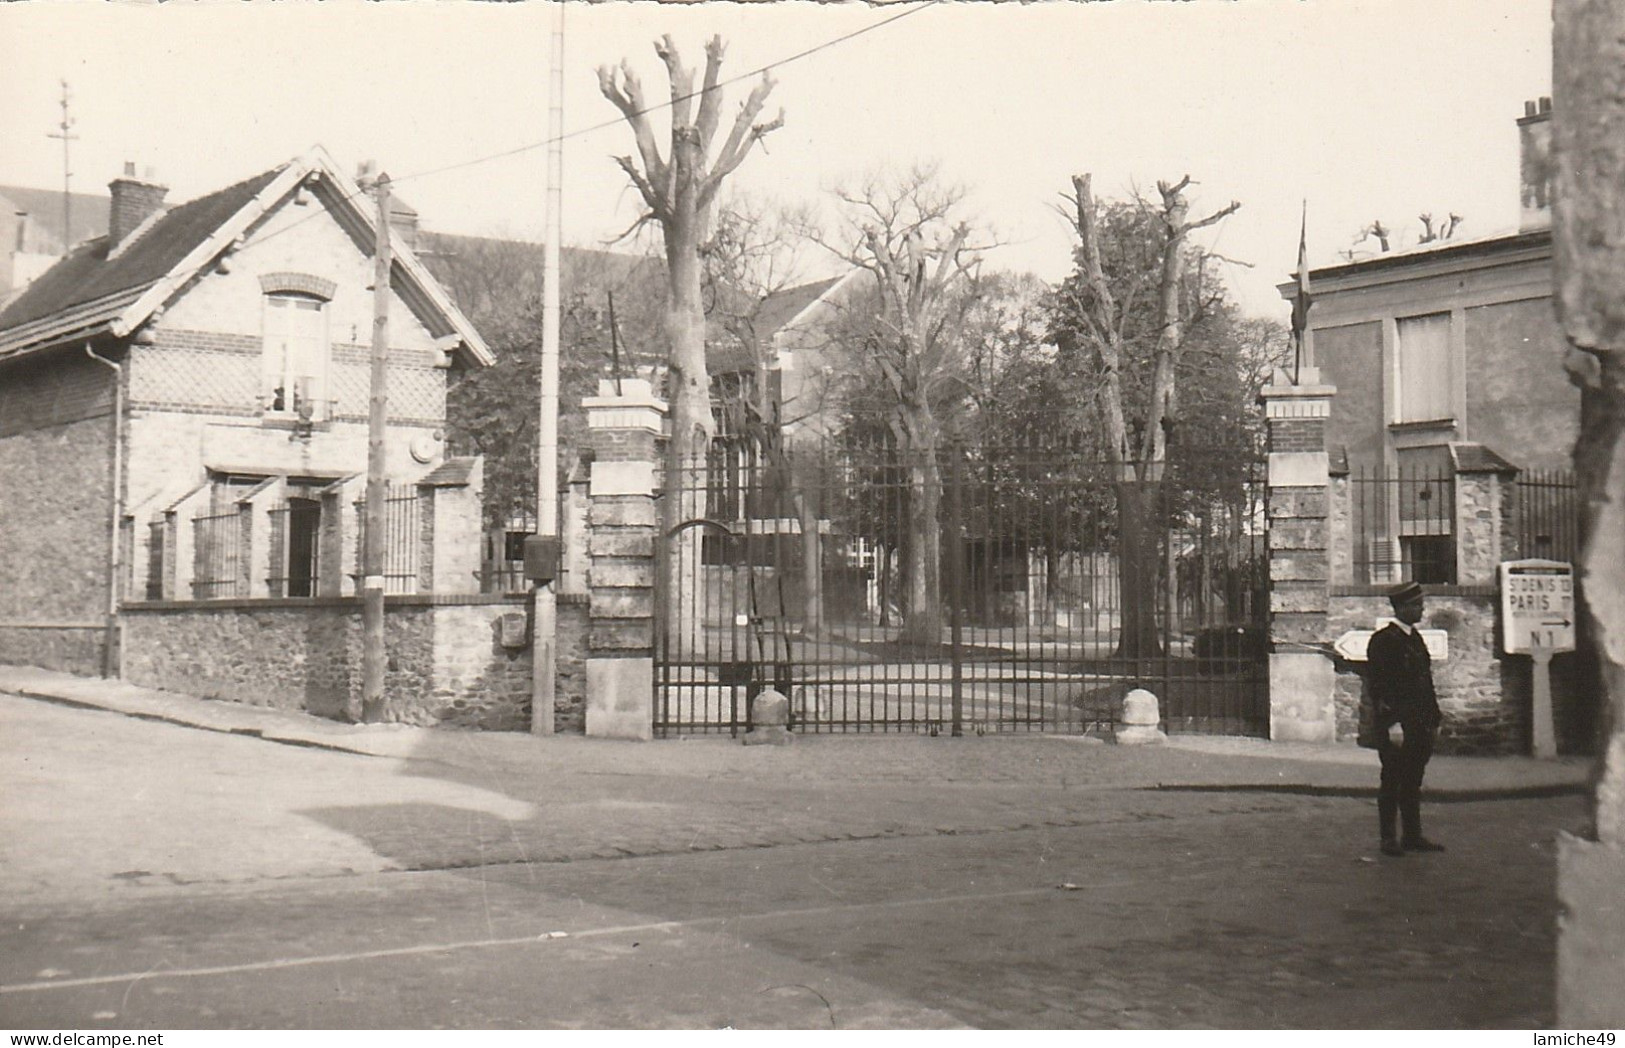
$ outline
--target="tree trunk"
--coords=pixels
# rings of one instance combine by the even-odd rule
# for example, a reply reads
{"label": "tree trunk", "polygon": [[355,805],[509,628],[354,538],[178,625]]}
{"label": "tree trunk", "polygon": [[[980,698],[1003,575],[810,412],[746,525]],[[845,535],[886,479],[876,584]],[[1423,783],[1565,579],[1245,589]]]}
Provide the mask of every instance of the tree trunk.
{"label": "tree trunk", "polygon": [[676,531],[682,524],[705,517],[706,458],[714,428],[705,358],[705,322],[701,292],[701,272],[695,240],[696,230],[685,224],[673,221],[665,228],[666,250],[672,296],[664,319],[669,343],[671,428],[666,457],[666,497],[661,500],[662,533],[667,543],[660,582],[669,613],[664,616],[668,644],[675,655],[686,656],[700,650],[706,604],[704,569],[701,556],[702,528],[691,527]]}
{"label": "tree trunk", "polygon": [[905,637],[910,641],[927,644],[941,643],[943,620],[941,601],[939,510],[942,496],[940,472],[933,449],[914,449],[909,466],[910,490],[908,521],[909,529],[908,602],[905,612]]}
{"label": "tree trunk", "polygon": [[1120,634],[1115,656],[1122,658],[1147,659],[1163,654],[1158,631],[1156,614],[1160,571],[1158,542],[1159,536],[1161,482],[1125,480],[1118,483],[1116,489],[1118,513],[1118,550],[1120,581]]}
{"label": "tree trunk", "polygon": [[906,492],[906,584],[904,614],[904,636],[908,641],[926,644],[941,644],[944,618],[941,602],[940,537],[939,514],[942,496],[942,480],[937,455],[937,428],[929,406],[917,403],[904,403],[900,408],[897,434],[908,481]]}
{"label": "tree trunk", "polygon": [[793,494],[795,508],[799,522],[802,541],[802,601],[803,633],[811,638],[820,635],[824,614],[823,603],[822,544],[817,515],[810,500],[798,485]]}

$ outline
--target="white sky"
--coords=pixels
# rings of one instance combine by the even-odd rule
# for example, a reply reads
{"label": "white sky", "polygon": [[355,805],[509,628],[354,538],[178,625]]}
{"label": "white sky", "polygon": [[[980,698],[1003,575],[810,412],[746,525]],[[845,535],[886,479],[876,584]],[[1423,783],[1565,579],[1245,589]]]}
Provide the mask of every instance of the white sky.
{"label": "white sky", "polygon": [[[1273,286],[1295,267],[1301,201],[1308,198],[1311,263],[1328,263],[1375,217],[1414,241],[1419,211],[1464,214],[1463,238],[1517,225],[1517,119],[1524,100],[1550,93],[1550,0],[1199,0],[1193,3],[1054,2],[1026,4],[944,3],[781,68],[768,112],[784,107],[787,122],[741,170],[736,185],[755,194],[805,201],[875,166],[938,160],[945,175],[970,187],[975,211],[1006,244],[989,261],[1055,279],[1070,268],[1071,233],[1052,208],[1074,172],[1091,171],[1100,196],[1190,173],[1199,214],[1238,199],[1244,206],[1206,240],[1223,254],[1256,266],[1229,269],[1238,300],[1250,311],[1286,315]],[[542,230],[544,148],[435,175],[413,174],[510,151],[545,139],[549,8],[543,5],[290,3],[122,5],[44,1],[0,4],[0,183],[60,187],[60,79],[72,85],[74,190],[101,192],[127,159],[155,169],[177,203],[276,165],[319,141],[345,166],[376,157],[430,229],[534,237]],[[706,35],[720,32],[730,43],[724,74],[745,72],[907,9],[850,4],[706,2],[676,7],[647,3],[570,6],[567,23],[565,129],[584,128],[617,116],[597,90],[595,67],[631,56],[651,97],[664,97],[664,71],[650,43],[670,31],[697,67]],[[619,232],[635,217],[637,200],[609,156],[632,151],[630,133],[620,124],[565,143],[565,242],[594,244]]]}

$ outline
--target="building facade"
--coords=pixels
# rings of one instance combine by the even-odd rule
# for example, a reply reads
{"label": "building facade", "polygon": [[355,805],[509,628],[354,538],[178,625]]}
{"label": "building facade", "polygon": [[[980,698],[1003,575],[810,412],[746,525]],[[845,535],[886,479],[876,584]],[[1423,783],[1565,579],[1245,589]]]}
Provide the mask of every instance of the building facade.
{"label": "building facade", "polygon": [[[184,205],[165,206],[166,188],[129,172],[112,182],[106,235],[77,246],[0,311],[0,598],[0,659],[79,671],[116,668],[116,623],[122,605],[154,601],[352,596],[356,591],[354,555],[367,456],[374,233],[371,198],[319,149]],[[392,270],[389,333],[387,473],[392,484],[391,527],[423,529],[416,484],[448,473],[442,450],[447,384],[460,371],[490,363],[489,349],[400,237]],[[391,536],[398,592],[413,592],[428,575],[418,533]],[[476,588],[478,535],[471,536],[468,580],[448,566],[434,588]]]}

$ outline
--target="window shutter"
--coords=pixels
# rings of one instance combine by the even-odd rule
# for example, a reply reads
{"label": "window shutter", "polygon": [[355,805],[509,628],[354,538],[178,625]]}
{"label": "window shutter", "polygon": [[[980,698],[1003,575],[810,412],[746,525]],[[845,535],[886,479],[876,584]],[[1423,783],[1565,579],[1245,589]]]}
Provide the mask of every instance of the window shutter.
{"label": "window shutter", "polygon": [[1453,417],[1451,350],[1450,346],[1451,316],[1446,313],[1399,319],[1396,323],[1398,371],[1398,423],[1449,419]]}

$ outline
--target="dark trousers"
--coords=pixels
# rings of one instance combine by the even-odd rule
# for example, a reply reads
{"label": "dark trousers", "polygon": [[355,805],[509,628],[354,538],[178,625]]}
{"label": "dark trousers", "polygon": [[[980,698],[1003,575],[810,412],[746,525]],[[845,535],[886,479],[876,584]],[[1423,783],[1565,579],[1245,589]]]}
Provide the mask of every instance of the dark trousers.
{"label": "dark trousers", "polygon": [[1381,836],[1383,840],[1395,839],[1396,813],[1402,821],[1404,841],[1414,841],[1422,838],[1420,807],[1420,793],[1427,763],[1433,751],[1434,731],[1405,731],[1403,744],[1396,746],[1383,737],[1378,749],[1381,771],[1378,805]]}

